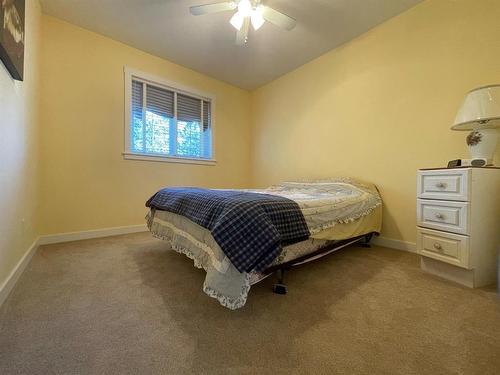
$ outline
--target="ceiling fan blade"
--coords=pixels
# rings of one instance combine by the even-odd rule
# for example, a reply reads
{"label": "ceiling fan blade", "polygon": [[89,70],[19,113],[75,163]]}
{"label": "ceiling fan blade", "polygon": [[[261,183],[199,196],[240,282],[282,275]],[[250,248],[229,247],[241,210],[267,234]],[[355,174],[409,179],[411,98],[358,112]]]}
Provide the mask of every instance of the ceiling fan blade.
{"label": "ceiling fan blade", "polygon": [[243,24],[241,28],[237,33],[236,38],[236,44],[239,45],[243,45],[247,43],[250,23],[250,21],[249,17],[245,17]]}
{"label": "ceiling fan blade", "polygon": [[232,10],[236,9],[237,5],[234,1],[229,1],[227,2],[222,2],[218,3],[195,6],[190,7],[190,13],[195,16],[207,14],[220,12]]}
{"label": "ceiling fan blade", "polygon": [[292,30],[296,25],[296,20],[284,14],[269,7],[265,6],[263,8],[263,18],[267,21],[279,27],[283,28],[287,30]]}

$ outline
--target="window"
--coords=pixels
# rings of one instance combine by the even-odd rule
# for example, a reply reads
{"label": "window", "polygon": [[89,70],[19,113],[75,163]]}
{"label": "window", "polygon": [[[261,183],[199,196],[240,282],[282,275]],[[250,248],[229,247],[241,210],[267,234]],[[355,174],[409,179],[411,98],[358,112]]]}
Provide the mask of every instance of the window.
{"label": "window", "polygon": [[212,96],[181,87],[178,85],[125,68],[126,103],[125,130],[125,158],[209,164],[213,164],[212,133],[213,126],[212,115],[214,100]]}

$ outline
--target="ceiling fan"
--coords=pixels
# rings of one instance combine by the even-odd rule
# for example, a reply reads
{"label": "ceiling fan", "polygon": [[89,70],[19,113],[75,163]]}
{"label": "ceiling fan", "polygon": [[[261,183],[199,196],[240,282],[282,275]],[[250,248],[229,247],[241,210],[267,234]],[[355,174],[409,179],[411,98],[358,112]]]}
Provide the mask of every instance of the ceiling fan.
{"label": "ceiling fan", "polygon": [[263,5],[260,0],[235,0],[230,1],[208,4],[190,7],[190,13],[196,16],[233,10],[238,9],[232,17],[230,21],[231,25],[237,29],[236,44],[243,45],[247,43],[250,23],[256,31],[267,21],[286,30],[292,30],[296,25],[296,20],[272,8]]}

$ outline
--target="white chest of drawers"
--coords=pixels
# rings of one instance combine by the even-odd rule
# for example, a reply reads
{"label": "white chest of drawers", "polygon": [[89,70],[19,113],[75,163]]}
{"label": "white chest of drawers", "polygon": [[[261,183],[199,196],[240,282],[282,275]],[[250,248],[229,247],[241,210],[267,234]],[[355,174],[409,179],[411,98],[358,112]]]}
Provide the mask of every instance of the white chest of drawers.
{"label": "white chest of drawers", "polygon": [[479,287],[495,283],[497,275],[497,257],[500,250],[500,168],[476,168],[471,167],[451,169],[422,169],[418,171],[417,182],[417,251],[421,256],[421,268],[426,271],[470,287]]}

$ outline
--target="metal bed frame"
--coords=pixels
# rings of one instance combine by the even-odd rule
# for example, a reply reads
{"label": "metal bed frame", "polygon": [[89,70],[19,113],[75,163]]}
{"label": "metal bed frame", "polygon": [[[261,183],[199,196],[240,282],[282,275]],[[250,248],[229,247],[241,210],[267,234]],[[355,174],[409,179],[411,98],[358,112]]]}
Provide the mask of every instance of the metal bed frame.
{"label": "metal bed frame", "polygon": [[284,273],[293,267],[313,261],[321,258],[348,246],[360,242],[361,247],[371,247],[370,242],[373,236],[374,235],[378,236],[379,232],[370,232],[370,233],[343,240],[335,241],[326,245],[323,247],[309,254],[304,255],[292,260],[279,264],[277,264],[266,269],[263,273],[267,276],[271,275],[273,273],[277,273],[278,282],[273,285],[273,292],[277,294],[287,294],[287,288],[284,282]]}

